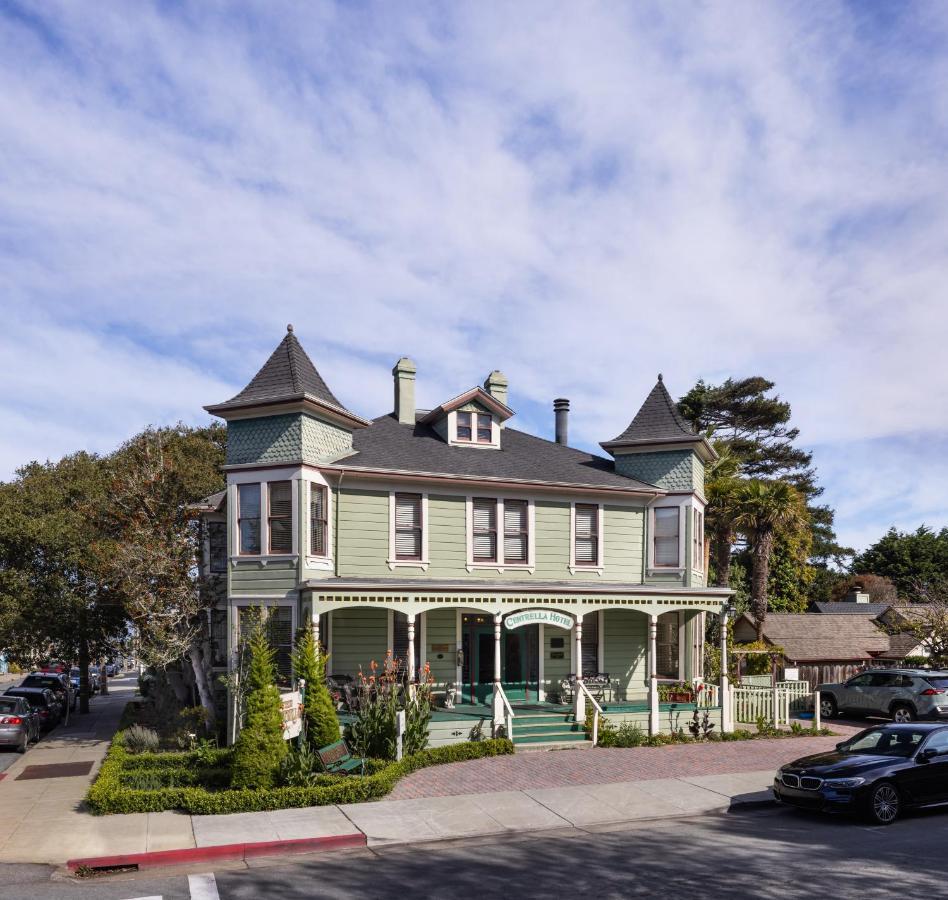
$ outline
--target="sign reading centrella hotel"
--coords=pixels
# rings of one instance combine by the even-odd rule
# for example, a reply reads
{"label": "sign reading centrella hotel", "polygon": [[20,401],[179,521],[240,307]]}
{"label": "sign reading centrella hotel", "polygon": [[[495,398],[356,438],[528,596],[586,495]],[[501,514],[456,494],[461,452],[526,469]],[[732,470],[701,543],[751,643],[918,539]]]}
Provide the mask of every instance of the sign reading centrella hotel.
{"label": "sign reading centrella hotel", "polygon": [[566,630],[572,629],[574,622],[572,617],[558,612],[538,609],[539,610],[529,610],[512,614],[504,620],[504,625],[508,630],[531,624],[548,624]]}

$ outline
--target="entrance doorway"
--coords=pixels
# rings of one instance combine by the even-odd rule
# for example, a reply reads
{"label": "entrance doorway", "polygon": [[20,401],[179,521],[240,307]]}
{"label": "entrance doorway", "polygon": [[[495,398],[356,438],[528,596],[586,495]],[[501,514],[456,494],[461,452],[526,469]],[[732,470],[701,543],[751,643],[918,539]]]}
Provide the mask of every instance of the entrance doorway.
{"label": "entrance doorway", "polygon": [[[461,702],[476,704],[486,704],[490,702],[493,692],[494,654],[494,619],[488,615],[464,614],[462,618],[462,675]],[[536,624],[509,631],[501,629],[501,682],[508,699],[522,701],[536,701],[538,697],[539,630]]]}

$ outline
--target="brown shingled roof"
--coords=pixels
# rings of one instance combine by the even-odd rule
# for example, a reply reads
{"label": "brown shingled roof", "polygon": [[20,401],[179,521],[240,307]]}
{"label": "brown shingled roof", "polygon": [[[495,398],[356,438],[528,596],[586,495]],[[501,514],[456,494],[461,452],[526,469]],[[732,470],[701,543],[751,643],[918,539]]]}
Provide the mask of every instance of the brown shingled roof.
{"label": "brown shingled roof", "polygon": [[793,662],[868,660],[888,651],[890,647],[890,637],[878,627],[872,616],[821,614],[768,614],[764,627],[764,636],[771,643],[783,649],[785,657]]}

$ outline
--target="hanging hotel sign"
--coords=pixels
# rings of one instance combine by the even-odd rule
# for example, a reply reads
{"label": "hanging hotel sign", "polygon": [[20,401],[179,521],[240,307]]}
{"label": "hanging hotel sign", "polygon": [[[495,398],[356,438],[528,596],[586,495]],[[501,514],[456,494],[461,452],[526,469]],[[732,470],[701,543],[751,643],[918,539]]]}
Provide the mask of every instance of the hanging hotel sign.
{"label": "hanging hotel sign", "polygon": [[525,625],[540,624],[551,625],[562,629],[571,630],[574,624],[574,620],[571,616],[551,610],[537,609],[515,613],[507,617],[504,621],[505,626],[508,630],[517,628]]}
{"label": "hanging hotel sign", "polygon": [[281,693],[281,707],[283,723],[283,739],[288,740],[298,737],[302,728],[302,714],[301,695],[299,691]]}

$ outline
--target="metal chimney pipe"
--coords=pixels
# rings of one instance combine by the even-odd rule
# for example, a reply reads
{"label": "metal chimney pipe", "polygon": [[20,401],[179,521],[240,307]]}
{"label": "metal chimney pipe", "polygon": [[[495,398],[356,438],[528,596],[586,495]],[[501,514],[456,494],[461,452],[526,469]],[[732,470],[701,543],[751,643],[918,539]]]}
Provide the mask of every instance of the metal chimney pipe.
{"label": "metal chimney pipe", "polygon": [[568,445],[568,430],[569,400],[565,398],[556,398],[553,403],[555,414],[555,440],[557,444]]}

